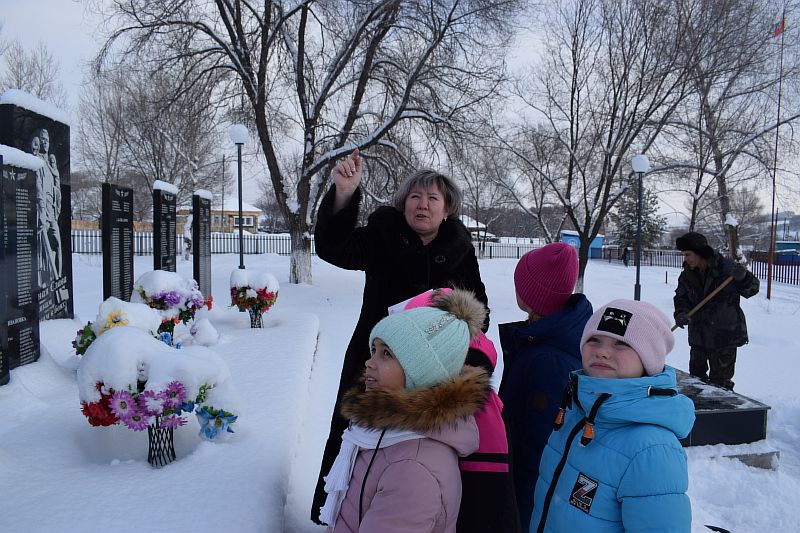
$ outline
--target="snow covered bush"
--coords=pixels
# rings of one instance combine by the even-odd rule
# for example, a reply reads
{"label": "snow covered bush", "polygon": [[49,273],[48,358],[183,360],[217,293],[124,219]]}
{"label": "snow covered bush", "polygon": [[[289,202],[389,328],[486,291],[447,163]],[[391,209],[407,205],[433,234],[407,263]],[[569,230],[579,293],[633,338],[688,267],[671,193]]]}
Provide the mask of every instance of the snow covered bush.
{"label": "snow covered bush", "polygon": [[210,295],[207,300],[199,290],[197,281],[184,278],[177,273],[159,270],[153,270],[141,275],[135,283],[131,301],[143,303],[158,311],[161,316],[161,324],[158,329],[158,333],[165,332],[173,334],[175,325],[181,322],[185,324],[193,320],[197,310],[205,305],[210,311],[212,304],[212,299]]}
{"label": "snow covered bush", "polygon": [[277,280],[272,274],[262,271],[249,271],[245,269],[237,269],[232,272],[230,277],[231,305],[237,307],[240,311],[251,310],[257,313],[267,312],[274,304],[277,298],[279,290],[279,284]]}

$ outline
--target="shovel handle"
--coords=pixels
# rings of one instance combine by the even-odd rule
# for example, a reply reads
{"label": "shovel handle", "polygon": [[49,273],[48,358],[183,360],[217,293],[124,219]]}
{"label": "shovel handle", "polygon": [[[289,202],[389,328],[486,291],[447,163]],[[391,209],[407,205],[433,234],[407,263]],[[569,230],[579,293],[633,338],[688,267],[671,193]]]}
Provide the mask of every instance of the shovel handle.
{"label": "shovel handle", "polygon": [[[689,318],[693,315],[733,280],[733,276],[728,276],[724,281],[695,306],[686,314]],[[677,324],[671,327],[671,331],[673,331],[679,327]]]}

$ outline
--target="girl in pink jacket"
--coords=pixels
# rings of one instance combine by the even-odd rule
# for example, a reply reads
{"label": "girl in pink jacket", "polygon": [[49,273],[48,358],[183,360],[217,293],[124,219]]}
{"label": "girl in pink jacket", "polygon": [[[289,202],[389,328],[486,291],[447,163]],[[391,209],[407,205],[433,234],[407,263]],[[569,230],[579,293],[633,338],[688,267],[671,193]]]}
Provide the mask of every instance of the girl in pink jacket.
{"label": "girl in pink jacket", "polygon": [[[458,533],[519,533],[521,529],[509,461],[509,452],[505,422],[502,417],[503,404],[495,391],[490,389],[485,406],[474,414],[479,434],[479,448],[473,453],[460,459],[459,464],[461,472],[462,496],[457,526]],[[497,352],[492,342],[481,330],[471,339],[466,359],[466,365],[484,368],[491,378],[497,362]],[[448,288],[440,288],[427,291],[412,298],[404,304],[405,309],[432,305],[435,301],[454,289]]]}
{"label": "girl in pink jacket", "polygon": [[473,414],[483,406],[490,390],[489,377],[485,370],[464,365],[470,340],[480,329],[486,314],[485,308],[469,291],[455,290],[438,299],[431,307],[420,307],[393,314],[380,321],[370,333],[371,358],[367,361],[363,380],[343,397],[341,412],[352,423],[343,434],[341,450],[325,480],[326,502],[321,509],[321,519],[330,526],[328,532],[414,533],[418,532],[455,533],[461,497],[461,485],[458,457],[468,455],[478,448],[479,436]]}

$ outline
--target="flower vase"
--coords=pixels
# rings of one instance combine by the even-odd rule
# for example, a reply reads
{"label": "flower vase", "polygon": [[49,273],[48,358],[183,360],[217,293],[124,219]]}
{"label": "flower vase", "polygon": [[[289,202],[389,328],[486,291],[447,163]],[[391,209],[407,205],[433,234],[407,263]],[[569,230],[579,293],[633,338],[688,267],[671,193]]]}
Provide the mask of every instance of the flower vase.
{"label": "flower vase", "polygon": [[263,328],[263,311],[252,308],[247,308],[250,316],[250,328]]}
{"label": "flower vase", "polygon": [[155,422],[148,425],[148,462],[155,467],[161,467],[166,465],[176,459],[173,436],[174,436],[174,428],[160,428],[160,417],[156,417]]}

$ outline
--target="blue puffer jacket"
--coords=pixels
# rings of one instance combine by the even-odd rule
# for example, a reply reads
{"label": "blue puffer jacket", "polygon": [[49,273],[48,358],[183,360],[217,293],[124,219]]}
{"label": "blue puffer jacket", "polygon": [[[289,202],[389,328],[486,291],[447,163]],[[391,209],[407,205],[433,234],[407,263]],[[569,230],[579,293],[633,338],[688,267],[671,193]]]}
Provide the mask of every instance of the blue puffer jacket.
{"label": "blue puffer jacket", "polygon": [[541,456],[553,427],[553,423],[571,372],[581,368],[580,339],[585,325],[592,314],[592,306],[584,294],[573,294],[563,310],[533,322],[523,322],[500,324],[499,329],[504,365],[503,377],[499,391],[507,422],[512,455],[512,470],[522,530],[527,532],[533,508],[535,487]]}
{"label": "blue puffer jacket", "polygon": [[[530,531],[564,532],[589,531],[594,533],[617,532],[689,532],[691,528],[691,506],[687,495],[688,479],[686,455],[678,440],[690,432],[695,419],[693,402],[684,395],[677,393],[675,371],[668,365],[662,373],[641,378],[619,379],[592,378],[579,371],[574,372],[571,381],[572,406],[566,412],[563,426],[551,435],[542,458]],[[584,428],[588,419],[594,419],[594,435],[591,439]]]}

